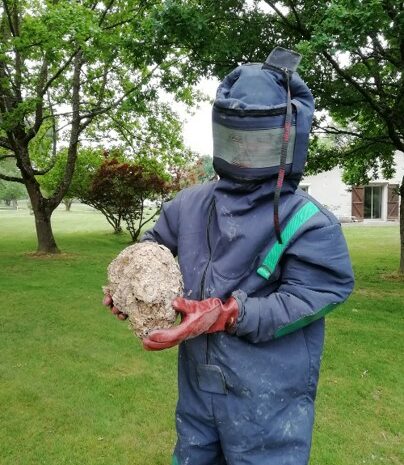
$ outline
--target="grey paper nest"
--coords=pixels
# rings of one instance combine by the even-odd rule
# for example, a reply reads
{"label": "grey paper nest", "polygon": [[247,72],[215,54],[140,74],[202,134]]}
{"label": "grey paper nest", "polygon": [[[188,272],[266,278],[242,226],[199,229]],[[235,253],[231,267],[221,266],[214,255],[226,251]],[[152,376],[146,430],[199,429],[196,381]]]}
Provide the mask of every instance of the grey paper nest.
{"label": "grey paper nest", "polygon": [[183,282],[180,270],[171,252],[164,246],[149,241],[135,244],[124,249],[111,263],[108,267],[108,283],[103,289],[105,294],[111,294],[115,306],[122,312],[127,313],[131,328],[138,337],[143,338],[152,330],[172,327],[177,315],[171,305],[172,300],[183,293]]}

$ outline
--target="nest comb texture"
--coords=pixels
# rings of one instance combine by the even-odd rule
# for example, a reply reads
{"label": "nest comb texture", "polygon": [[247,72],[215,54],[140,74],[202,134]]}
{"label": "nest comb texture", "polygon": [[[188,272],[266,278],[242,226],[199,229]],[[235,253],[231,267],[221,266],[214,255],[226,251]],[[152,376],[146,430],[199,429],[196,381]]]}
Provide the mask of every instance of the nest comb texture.
{"label": "nest comb texture", "polygon": [[108,283],[103,289],[105,294],[111,294],[115,307],[127,314],[131,328],[138,337],[143,338],[152,330],[172,327],[177,315],[171,304],[172,300],[183,293],[183,282],[180,270],[171,252],[164,246],[149,241],[135,244],[124,249],[108,266]]}

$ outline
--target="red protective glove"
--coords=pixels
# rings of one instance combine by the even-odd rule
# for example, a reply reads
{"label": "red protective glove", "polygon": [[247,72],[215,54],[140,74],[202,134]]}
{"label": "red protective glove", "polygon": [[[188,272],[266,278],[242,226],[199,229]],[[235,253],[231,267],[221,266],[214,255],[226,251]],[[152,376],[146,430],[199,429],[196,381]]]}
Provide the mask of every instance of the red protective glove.
{"label": "red protective glove", "polygon": [[231,297],[224,303],[218,298],[211,298],[200,301],[190,300],[179,297],[172,302],[173,308],[181,314],[182,320],[179,325],[169,329],[152,331],[143,341],[143,345],[146,350],[160,350],[172,347],[187,339],[193,338],[204,333],[210,333],[222,331],[230,331],[236,324],[239,312],[239,308],[236,299]]}

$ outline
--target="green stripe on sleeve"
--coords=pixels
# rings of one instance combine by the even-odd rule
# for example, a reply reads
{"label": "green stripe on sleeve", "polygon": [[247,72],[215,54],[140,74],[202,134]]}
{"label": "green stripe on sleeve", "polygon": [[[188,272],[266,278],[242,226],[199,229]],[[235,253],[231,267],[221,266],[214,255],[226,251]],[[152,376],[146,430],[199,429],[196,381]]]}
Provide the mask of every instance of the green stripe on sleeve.
{"label": "green stripe on sleeve", "polygon": [[316,314],[308,315],[292,323],[282,327],[275,332],[274,338],[278,338],[293,332],[304,327],[317,320],[323,317],[329,313],[340,304],[334,303],[328,305],[320,310]]}
{"label": "green stripe on sleeve", "polygon": [[289,242],[298,230],[313,216],[320,210],[313,202],[309,202],[304,205],[294,214],[285,227],[281,234],[282,244],[276,242],[266,256],[261,266],[257,269],[257,273],[265,279],[269,279],[282,255],[283,252]]}
{"label": "green stripe on sleeve", "polygon": [[174,454],[172,457],[172,464],[170,465],[179,465],[179,463],[177,458]]}

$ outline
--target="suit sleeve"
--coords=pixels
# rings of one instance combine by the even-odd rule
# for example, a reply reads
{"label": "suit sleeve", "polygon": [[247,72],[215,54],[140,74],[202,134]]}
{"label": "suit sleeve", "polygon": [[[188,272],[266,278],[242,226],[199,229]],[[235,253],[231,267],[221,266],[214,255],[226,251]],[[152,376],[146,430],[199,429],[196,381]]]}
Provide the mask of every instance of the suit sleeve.
{"label": "suit sleeve", "polygon": [[182,192],[181,192],[172,200],[164,203],[158,220],[153,228],[145,232],[141,239],[141,242],[146,241],[153,241],[163,245],[169,248],[173,255],[176,256],[178,248],[178,236],[179,216]]}
{"label": "suit sleeve", "polygon": [[292,243],[285,251],[281,263],[281,283],[278,289],[267,297],[249,297],[242,291],[237,291],[232,294],[238,302],[240,310],[236,332],[238,336],[243,337],[254,343],[262,342],[283,336],[303,327],[324,316],[345,300],[352,291],[354,282],[352,269],[346,243],[339,224],[333,224],[316,229],[307,230]]}

